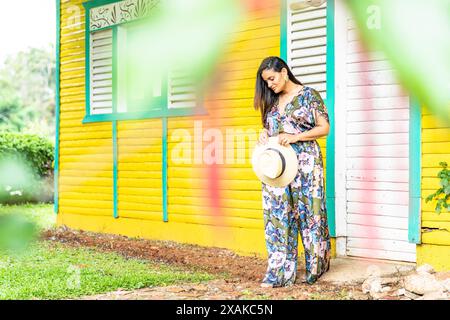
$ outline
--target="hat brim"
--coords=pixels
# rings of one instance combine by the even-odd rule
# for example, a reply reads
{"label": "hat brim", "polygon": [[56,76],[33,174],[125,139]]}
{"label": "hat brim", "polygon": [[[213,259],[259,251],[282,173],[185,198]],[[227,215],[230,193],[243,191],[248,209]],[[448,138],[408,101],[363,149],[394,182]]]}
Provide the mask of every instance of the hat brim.
{"label": "hat brim", "polygon": [[299,1],[295,2],[291,2],[289,6],[291,10],[295,11],[309,9],[315,9],[321,7],[325,2],[326,1],[321,1],[317,3],[311,2],[302,1]]}
{"label": "hat brim", "polygon": [[[268,143],[264,145],[256,145],[252,157],[252,164],[253,170],[258,178],[264,183],[271,186],[278,187],[284,187],[290,184],[295,178],[298,173],[298,160],[297,156],[295,152],[291,146],[286,147],[279,144],[276,139],[269,139]],[[258,161],[259,157],[268,147],[276,149],[281,152],[286,162],[285,170],[280,176],[274,179],[268,177],[263,174],[260,170],[258,165]]]}

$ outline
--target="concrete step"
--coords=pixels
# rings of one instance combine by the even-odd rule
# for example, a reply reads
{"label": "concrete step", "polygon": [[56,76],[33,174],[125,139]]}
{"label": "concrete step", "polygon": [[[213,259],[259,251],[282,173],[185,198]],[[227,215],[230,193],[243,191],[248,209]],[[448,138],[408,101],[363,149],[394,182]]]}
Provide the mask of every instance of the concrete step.
{"label": "concrete step", "polygon": [[320,278],[320,281],[329,282],[336,284],[361,284],[370,276],[386,277],[404,275],[414,271],[416,267],[416,264],[403,262],[393,262],[381,260],[357,258],[346,257],[340,258],[331,259],[331,263],[329,271]]}

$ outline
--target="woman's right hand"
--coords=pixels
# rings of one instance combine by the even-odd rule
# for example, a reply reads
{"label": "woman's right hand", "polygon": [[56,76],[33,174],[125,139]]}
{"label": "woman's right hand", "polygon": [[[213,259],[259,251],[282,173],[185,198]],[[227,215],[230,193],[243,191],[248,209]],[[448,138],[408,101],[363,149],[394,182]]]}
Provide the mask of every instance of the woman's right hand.
{"label": "woman's right hand", "polygon": [[268,142],[268,138],[269,138],[267,129],[263,129],[263,130],[260,135],[259,138],[258,143],[261,144],[266,144]]}

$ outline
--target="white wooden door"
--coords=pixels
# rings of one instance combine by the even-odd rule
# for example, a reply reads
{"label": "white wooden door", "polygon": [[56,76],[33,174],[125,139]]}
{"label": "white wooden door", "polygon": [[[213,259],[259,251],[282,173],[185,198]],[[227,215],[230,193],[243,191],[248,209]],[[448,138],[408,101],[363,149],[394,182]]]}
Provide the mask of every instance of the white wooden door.
{"label": "white wooden door", "polygon": [[404,261],[416,261],[416,245],[408,242],[408,186],[409,96],[402,89],[395,76],[395,72],[380,52],[366,52],[360,40],[353,20],[347,12],[347,37],[342,37],[346,43],[345,54],[346,97],[344,106],[336,106],[336,112],[341,112],[345,109],[345,135],[345,144],[346,226],[346,255],[351,256]]}

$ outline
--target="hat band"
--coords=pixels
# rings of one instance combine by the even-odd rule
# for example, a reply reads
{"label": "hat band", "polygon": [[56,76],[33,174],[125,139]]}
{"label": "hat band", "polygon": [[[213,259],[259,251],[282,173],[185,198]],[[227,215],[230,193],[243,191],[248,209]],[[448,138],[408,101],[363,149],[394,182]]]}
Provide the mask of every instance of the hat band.
{"label": "hat band", "polygon": [[274,148],[268,148],[265,150],[269,150],[274,151],[278,153],[281,159],[282,163],[282,169],[279,175],[276,177],[274,178],[277,178],[281,176],[285,170],[286,164],[285,159],[282,153],[278,150]]}

